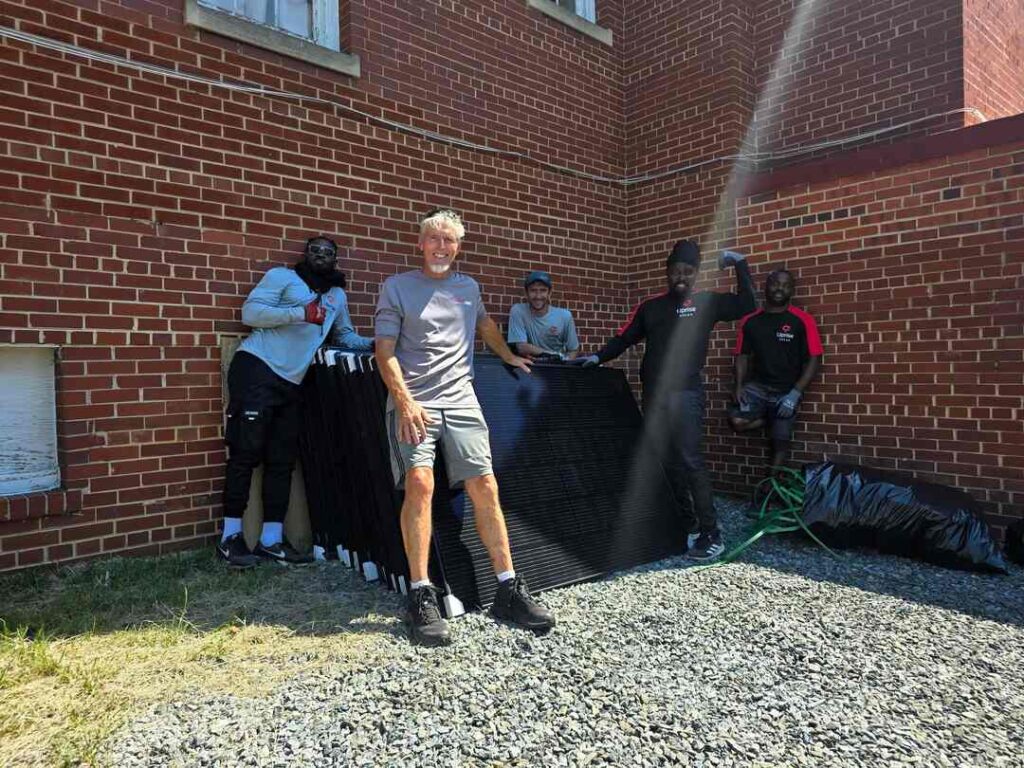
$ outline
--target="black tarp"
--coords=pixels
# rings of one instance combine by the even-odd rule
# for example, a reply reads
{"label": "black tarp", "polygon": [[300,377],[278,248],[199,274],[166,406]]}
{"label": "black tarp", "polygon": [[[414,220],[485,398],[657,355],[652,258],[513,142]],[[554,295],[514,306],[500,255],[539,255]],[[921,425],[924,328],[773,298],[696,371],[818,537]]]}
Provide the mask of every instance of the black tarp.
{"label": "black tarp", "polygon": [[804,521],[827,545],[839,548],[868,547],[887,553],[913,557],[944,566],[972,570],[1006,572],[1006,566],[1001,554],[977,508],[975,500],[961,489],[919,481],[899,473],[852,465],[825,462],[805,467],[806,485],[803,512]]}

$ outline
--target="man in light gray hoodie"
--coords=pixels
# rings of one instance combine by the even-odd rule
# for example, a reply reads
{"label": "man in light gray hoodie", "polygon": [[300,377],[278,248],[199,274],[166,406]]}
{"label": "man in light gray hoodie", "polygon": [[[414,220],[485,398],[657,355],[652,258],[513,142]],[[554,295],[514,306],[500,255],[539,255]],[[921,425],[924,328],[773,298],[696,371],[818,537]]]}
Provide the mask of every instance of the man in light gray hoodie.
{"label": "man in light gray hoodie", "polygon": [[[337,245],[328,237],[314,237],[307,241],[303,258],[294,268],[276,267],[269,270],[248,296],[242,307],[242,321],[254,331],[241,343],[228,372],[229,401],[225,437],[229,450],[223,495],[224,525],[217,551],[233,568],[253,567],[262,559],[293,563],[310,561],[309,556],[296,551],[283,537],[283,523],[287,510],[300,428],[300,384],[317,351],[330,335],[332,343],[358,350],[371,350],[374,340],[360,336],[353,330],[344,289],[345,277],[337,268]],[[259,544],[250,552],[242,536],[242,516],[247,505],[252,471],[262,463],[264,468],[262,490],[264,520]]]}

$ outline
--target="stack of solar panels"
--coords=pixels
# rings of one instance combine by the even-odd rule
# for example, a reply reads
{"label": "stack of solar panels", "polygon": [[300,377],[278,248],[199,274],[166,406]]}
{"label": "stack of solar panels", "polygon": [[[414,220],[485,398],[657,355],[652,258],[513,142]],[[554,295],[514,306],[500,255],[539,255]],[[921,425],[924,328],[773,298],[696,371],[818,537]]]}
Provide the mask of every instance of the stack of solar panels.
{"label": "stack of solar panels", "polygon": [[[537,364],[531,376],[509,368],[492,356],[477,355],[474,386],[490,430],[492,453],[516,569],[536,591],[577,582],[683,552],[685,545],[669,487],[658,462],[644,457],[640,414],[622,371]],[[408,578],[399,525],[400,493],[394,489],[384,422],[385,391],[369,355],[327,349],[319,355],[306,382],[307,426],[302,451],[312,528],[318,552],[333,553],[395,589],[403,590]],[[472,522],[472,504],[464,490],[448,491],[443,461],[435,468],[434,537],[430,566],[432,579],[452,595],[445,603],[449,614],[458,613],[462,604],[474,608],[490,604],[497,588],[489,560]]]}
{"label": "stack of solar panels", "polygon": [[387,394],[370,355],[333,349],[320,350],[304,383],[304,428],[300,448],[315,555],[322,558],[338,557],[372,581],[379,579],[393,589],[405,591],[408,575],[399,522],[401,496],[391,479],[388,445],[383,416]]}

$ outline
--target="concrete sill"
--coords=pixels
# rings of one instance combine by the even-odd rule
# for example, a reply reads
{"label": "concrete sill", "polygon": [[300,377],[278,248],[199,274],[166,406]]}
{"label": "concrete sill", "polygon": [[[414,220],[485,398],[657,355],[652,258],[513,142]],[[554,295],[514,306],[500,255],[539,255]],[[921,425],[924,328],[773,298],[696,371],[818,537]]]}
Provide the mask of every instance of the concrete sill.
{"label": "concrete sill", "polygon": [[360,58],[356,55],[332,50],[295,36],[222,12],[202,6],[195,0],[185,0],[185,21],[188,25],[246,43],[352,77],[360,77]]}
{"label": "concrete sill", "polygon": [[528,7],[535,9],[608,46],[613,46],[613,34],[611,30],[600,26],[589,21],[569,10],[556,4],[551,0],[527,0]]}

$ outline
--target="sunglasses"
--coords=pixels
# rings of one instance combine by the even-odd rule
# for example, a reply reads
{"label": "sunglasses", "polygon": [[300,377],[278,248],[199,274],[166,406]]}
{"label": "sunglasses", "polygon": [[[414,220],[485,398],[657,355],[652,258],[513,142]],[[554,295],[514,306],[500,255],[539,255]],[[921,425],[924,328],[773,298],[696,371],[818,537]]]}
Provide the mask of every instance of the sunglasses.
{"label": "sunglasses", "polygon": [[317,256],[325,256],[336,257],[337,253],[335,249],[329,246],[313,244],[306,247],[307,253]]}

